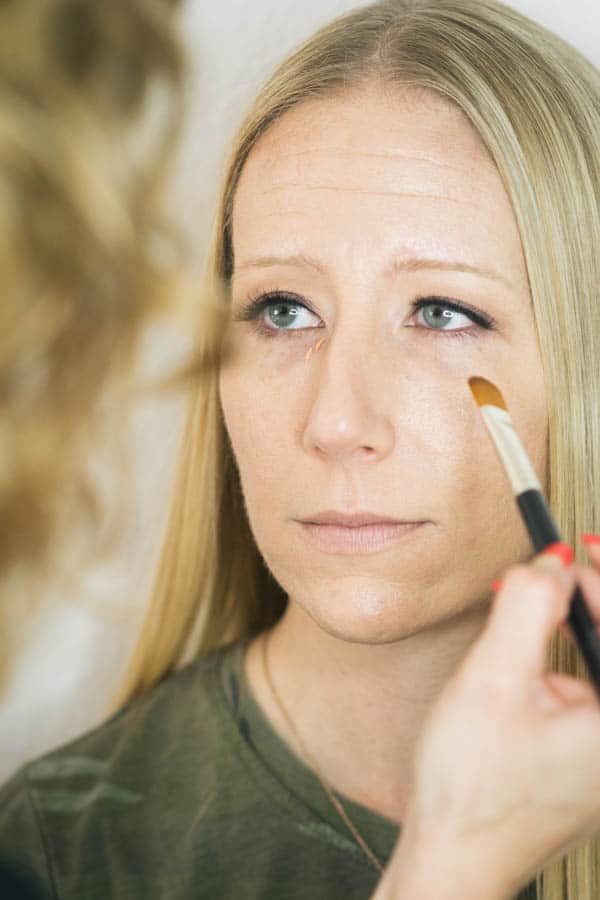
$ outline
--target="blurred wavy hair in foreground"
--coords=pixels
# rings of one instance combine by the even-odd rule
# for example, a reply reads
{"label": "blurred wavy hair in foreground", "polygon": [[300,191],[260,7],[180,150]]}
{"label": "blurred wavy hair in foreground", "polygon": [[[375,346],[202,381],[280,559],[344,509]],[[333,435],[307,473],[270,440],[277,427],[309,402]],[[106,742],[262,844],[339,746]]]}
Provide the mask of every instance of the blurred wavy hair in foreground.
{"label": "blurred wavy hair in foreground", "polygon": [[183,57],[175,29],[175,0],[1,0],[0,5],[0,270],[2,274],[0,305],[0,571],[4,577],[20,564],[43,572],[51,562],[54,538],[77,510],[89,522],[98,518],[98,502],[79,465],[100,418],[96,401],[114,376],[128,373],[142,326],[150,316],[168,308],[174,296],[172,259],[177,243],[164,223],[160,200],[168,164],[177,139],[182,105]]}

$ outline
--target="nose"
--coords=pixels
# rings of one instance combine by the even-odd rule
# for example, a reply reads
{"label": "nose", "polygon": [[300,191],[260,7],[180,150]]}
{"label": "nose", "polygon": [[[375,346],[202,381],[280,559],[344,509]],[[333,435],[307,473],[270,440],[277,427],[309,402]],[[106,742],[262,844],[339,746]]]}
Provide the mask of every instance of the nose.
{"label": "nose", "polygon": [[356,461],[373,462],[383,459],[393,451],[395,438],[393,422],[385,412],[389,407],[389,383],[386,390],[385,379],[375,360],[364,348],[360,352],[332,336],[312,361],[313,371],[313,391],[302,437],[304,449],[325,459],[338,462]]}

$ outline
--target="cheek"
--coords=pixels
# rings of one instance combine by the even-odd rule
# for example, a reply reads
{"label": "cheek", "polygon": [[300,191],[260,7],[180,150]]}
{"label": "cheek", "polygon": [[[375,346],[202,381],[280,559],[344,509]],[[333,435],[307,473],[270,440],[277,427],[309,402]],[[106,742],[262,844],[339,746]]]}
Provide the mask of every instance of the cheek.
{"label": "cheek", "polygon": [[266,498],[274,491],[275,472],[285,466],[290,452],[290,412],[285,402],[285,394],[276,384],[261,377],[251,377],[247,371],[239,369],[222,373],[220,380],[220,399],[225,424],[240,473],[243,488],[248,504],[255,496]]}

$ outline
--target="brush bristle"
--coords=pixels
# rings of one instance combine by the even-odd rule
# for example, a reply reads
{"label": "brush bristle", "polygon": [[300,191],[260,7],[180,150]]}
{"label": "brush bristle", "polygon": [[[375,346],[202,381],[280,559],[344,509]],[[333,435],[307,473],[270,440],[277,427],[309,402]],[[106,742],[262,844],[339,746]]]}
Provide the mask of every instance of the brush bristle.
{"label": "brush bristle", "polygon": [[484,405],[493,405],[507,411],[507,407],[503,397],[499,389],[491,382],[481,377],[476,376],[469,379],[469,386],[476,402],[480,407]]}

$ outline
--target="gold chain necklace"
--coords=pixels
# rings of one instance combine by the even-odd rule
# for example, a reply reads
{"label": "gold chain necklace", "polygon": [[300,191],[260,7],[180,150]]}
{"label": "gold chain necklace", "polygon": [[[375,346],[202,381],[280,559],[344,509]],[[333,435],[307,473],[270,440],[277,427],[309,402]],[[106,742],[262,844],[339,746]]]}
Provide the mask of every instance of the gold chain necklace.
{"label": "gold chain necklace", "polygon": [[366,842],[350,819],[346,811],[330,785],[322,774],[318,765],[314,759],[309,753],[294,724],[274,684],[271,674],[268,661],[268,649],[269,631],[264,631],[262,638],[262,659],[265,678],[278,709],[284,719],[296,742],[301,755],[311,768],[334,807],[359,846],[372,864],[382,874],[384,866]]}

